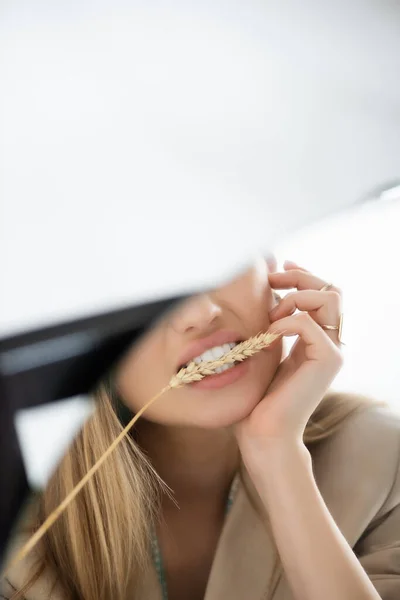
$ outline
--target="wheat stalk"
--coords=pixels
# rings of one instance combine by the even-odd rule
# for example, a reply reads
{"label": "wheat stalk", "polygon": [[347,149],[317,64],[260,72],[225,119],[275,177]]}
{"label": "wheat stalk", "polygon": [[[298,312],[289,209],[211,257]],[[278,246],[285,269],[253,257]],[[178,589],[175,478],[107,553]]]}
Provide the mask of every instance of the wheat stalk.
{"label": "wheat stalk", "polygon": [[216,369],[224,365],[244,361],[273,343],[280,335],[266,332],[259,334],[240,343],[224,356],[218,359],[197,364],[192,362],[185,368],[181,369],[176,375],[172,377],[168,385],[160,391],[140,409],[112,443],[85,475],[51,514],[47,517],[43,523],[16,554],[7,566],[6,571],[13,567],[29,553],[63,512],[123,439],[142,414],[162,395],[167,391],[201,380],[207,376],[215,374]]}
{"label": "wheat stalk", "polygon": [[269,346],[279,337],[279,334],[267,333],[261,333],[237,345],[229,352],[220,358],[210,361],[206,361],[198,364],[191,362],[186,368],[182,368],[175,376],[170,379],[169,388],[178,388],[190,383],[202,380],[204,377],[215,374],[217,368],[221,366],[243,361]]}

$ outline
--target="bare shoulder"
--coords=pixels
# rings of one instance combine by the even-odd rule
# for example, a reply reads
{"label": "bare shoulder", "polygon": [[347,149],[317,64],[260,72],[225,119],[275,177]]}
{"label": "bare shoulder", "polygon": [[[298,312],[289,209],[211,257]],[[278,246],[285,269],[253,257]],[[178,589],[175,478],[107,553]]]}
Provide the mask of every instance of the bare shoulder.
{"label": "bare shoulder", "polygon": [[[311,451],[313,457],[314,471],[322,493],[340,503],[340,494],[343,502],[361,502],[361,498],[377,512],[389,510],[400,503],[400,415],[388,407],[366,403],[366,405],[348,416],[331,436],[317,444]],[[341,402],[347,399],[351,402],[355,395],[338,393]]]}

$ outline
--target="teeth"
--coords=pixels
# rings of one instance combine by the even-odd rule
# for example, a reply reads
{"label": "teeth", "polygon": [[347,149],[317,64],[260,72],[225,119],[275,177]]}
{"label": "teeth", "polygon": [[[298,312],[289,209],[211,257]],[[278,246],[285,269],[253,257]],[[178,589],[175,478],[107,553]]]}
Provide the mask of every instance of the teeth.
{"label": "teeth", "polygon": [[232,364],[230,365],[224,365],[215,369],[215,373],[219,374],[223,372],[232,368],[233,368],[234,365]]}
{"label": "teeth", "polygon": [[[217,346],[206,351],[201,355],[192,359],[192,360],[188,362],[186,366],[193,361],[197,364],[199,364],[202,362],[212,361],[221,358],[231,351],[236,345],[235,343],[228,343],[221,346]],[[216,371],[218,373],[233,367],[235,365],[224,365],[223,367],[219,367]],[[222,371],[219,370],[222,369]]]}
{"label": "teeth", "polygon": [[223,347],[224,346],[220,346],[212,349],[210,351],[213,356],[214,359],[218,359],[222,357],[226,352]]}
{"label": "teeth", "polygon": [[213,354],[211,350],[208,350],[202,354],[201,357],[202,361],[213,361],[214,359],[214,358]]}

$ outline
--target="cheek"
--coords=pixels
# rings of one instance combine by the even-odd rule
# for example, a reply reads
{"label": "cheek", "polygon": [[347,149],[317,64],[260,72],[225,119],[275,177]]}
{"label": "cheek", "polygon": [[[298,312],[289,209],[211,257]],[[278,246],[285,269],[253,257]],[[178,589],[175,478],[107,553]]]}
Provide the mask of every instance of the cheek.
{"label": "cheek", "polygon": [[238,282],[238,287],[236,296],[232,294],[232,299],[236,303],[238,313],[242,315],[243,320],[252,325],[253,331],[259,331],[268,327],[269,323],[269,313],[273,304],[273,297],[271,288],[268,279],[268,271],[264,268],[255,268],[250,270],[246,278]]}
{"label": "cheek", "polygon": [[165,386],[168,375],[164,371],[165,360],[161,360],[159,351],[156,344],[145,344],[134,349],[122,362],[117,373],[117,383],[119,392],[124,403],[134,412],[138,410]]}
{"label": "cheek", "polygon": [[272,307],[272,296],[270,288],[266,285],[253,289],[253,292],[246,297],[246,301],[241,303],[240,308],[238,305],[238,313],[239,311],[244,322],[248,323],[252,332],[256,333],[267,330],[270,324],[269,313]]}

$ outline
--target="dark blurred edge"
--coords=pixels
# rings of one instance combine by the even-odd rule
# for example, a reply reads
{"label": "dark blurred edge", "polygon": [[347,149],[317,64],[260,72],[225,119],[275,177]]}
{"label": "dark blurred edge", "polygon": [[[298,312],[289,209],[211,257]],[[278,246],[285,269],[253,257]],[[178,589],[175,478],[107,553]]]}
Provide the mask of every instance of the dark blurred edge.
{"label": "dark blurred edge", "polygon": [[173,297],[166,299],[117,310],[0,339],[0,566],[8,539],[20,510],[28,495],[29,488],[14,425],[14,412],[18,410],[89,393],[101,377],[146,330],[152,324],[183,297]]}

